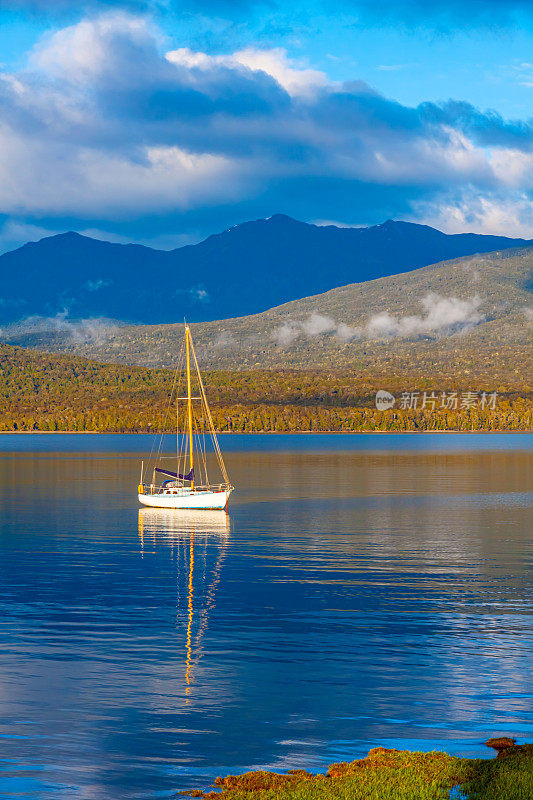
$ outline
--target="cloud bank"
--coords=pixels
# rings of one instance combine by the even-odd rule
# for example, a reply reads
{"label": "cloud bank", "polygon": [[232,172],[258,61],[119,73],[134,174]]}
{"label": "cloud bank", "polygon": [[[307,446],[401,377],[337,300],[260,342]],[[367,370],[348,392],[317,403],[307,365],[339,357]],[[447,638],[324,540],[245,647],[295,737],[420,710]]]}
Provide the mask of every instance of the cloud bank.
{"label": "cloud bank", "polygon": [[194,225],[205,233],[221,227],[221,219],[234,222],[279,211],[304,219],[324,218],[362,225],[397,216],[437,223],[453,232],[466,229],[533,236],[533,127],[528,120],[507,121],[494,112],[483,112],[464,102],[425,103],[413,109],[387,98],[362,81],[335,83],[319,70],[290,60],[283,49],[249,48],[218,56],[184,47],[164,48],[162,35],[147,18],[124,12],[109,12],[64,28],[46,36],[34,50],[25,69],[0,73],[0,210],[13,229],[61,228],[61,220],[107,230],[134,219],[160,219],[176,233],[176,226]]}
{"label": "cloud bank", "polygon": [[453,297],[444,297],[436,293],[429,293],[420,301],[423,311],[422,315],[410,315],[396,317],[385,311],[371,316],[363,326],[353,327],[343,323],[337,323],[332,317],[314,312],[304,321],[288,320],[273,331],[272,338],[279,346],[288,347],[302,334],[313,337],[330,333],[342,342],[360,339],[417,338],[423,336],[439,337],[465,332],[485,319],[485,315],[480,310],[483,301],[478,295],[466,300]]}
{"label": "cloud bank", "polygon": [[398,337],[409,338],[415,336],[427,335],[431,336],[440,335],[446,336],[460,331],[464,332],[483,320],[484,316],[479,310],[482,303],[481,298],[477,295],[465,301],[454,297],[447,298],[435,293],[430,293],[420,301],[423,308],[423,315],[395,317],[386,312],[373,316],[366,325],[365,331],[368,338]]}
{"label": "cloud bank", "polygon": [[69,318],[69,313],[66,309],[54,316],[48,317],[38,315],[28,316],[15,323],[11,323],[0,328],[0,338],[7,342],[14,341],[18,342],[24,339],[32,339],[51,336],[59,336],[62,340],[66,338],[77,344],[91,343],[100,344],[117,328],[117,322],[106,318],[92,318],[73,320]]}

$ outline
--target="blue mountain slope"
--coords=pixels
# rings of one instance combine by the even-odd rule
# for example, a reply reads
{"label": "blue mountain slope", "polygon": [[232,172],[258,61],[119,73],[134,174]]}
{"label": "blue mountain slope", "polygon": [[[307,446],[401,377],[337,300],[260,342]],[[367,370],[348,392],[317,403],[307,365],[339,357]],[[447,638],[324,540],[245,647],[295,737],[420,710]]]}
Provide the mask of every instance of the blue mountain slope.
{"label": "blue mountain slope", "polygon": [[111,244],[69,232],[49,237],[0,256],[0,322],[4,323],[33,315],[53,316],[67,311],[74,318],[102,316],[135,322],[151,323],[179,321],[185,316],[191,321],[206,321],[256,313],[294,299],[323,292],[339,286],[403,272],[450,258],[520,246],[533,245],[533,241],[471,234],[447,235],[428,226],[390,221],[378,226],[354,229],[306,224],[281,214],[267,219],[243,223],[194,245],[170,251],[160,251],[137,245]]}

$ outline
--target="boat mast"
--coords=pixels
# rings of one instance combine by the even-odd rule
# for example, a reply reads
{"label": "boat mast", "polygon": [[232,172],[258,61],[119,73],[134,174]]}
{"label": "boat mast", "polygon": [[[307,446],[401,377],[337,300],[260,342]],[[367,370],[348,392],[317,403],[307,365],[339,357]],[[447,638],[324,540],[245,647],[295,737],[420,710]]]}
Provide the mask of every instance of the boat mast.
{"label": "boat mast", "polygon": [[200,398],[203,402],[203,407],[208,420],[208,424],[214,447],[217,458],[223,478],[226,484],[229,484],[229,480],[216,434],[215,428],[207,400],[205,389],[197,360],[192,336],[189,331],[190,344],[200,391]]}
{"label": "boat mast", "polygon": [[[187,380],[188,419],[189,441],[189,449],[190,461],[189,468],[192,472],[193,466],[193,437],[192,414],[191,385],[190,362],[190,331],[187,325],[185,329],[186,345],[186,358]],[[194,476],[191,481],[191,490],[194,490]]]}

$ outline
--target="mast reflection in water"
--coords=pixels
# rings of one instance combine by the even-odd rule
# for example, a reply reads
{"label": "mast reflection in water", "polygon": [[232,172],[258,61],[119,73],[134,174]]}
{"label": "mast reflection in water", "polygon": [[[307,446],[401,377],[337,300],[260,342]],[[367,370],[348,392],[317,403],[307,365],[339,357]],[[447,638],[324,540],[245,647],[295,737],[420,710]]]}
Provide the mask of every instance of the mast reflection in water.
{"label": "mast reflection in water", "polygon": [[0,735],[2,742],[0,799],[47,800],[161,800],[187,788],[207,788],[216,777],[254,769],[325,769],[328,763],[361,757],[376,745],[487,757],[483,741],[493,734],[531,738],[533,551],[531,532],[533,438],[525,436],[380,436],[232,437],[224,442],[231,476],[239,487],[229,513],[139,509],[131,491],[148,437],[0,436]]}
{"label": "mast reflection in water", "polygon": [[184,675],[186,703],[188,703],[197,665],[202,657],[202,644],[209,620],[209,615],[214,608],[223,565],[229,544],[230,518],[224,510],[178,511],[154,508],[139,509],[138,525],[141,555],[144,556],[145,547],[170,546],[170,556],[176,568],[176,629],[183,637],[185,657],[185,670]]}

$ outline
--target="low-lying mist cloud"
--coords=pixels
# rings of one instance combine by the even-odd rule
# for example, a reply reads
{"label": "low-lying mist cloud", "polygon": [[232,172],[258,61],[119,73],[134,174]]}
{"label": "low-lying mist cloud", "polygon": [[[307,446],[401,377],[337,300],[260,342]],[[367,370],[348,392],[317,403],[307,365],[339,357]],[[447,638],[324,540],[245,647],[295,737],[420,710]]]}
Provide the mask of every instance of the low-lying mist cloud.
{"label": "low-lying mist cloud", "polygon": [[398,337],[410,337],[420,335],[447,335],[470,328],[483,320],[485,316],[478,311],[482,303],[481,298],[477,295],[468,300],[462,300],[454,297],[446,298],[436,293],[430,293],[420,301],[425,312],[421,315],[409,315],[401,317],[395,317],[386,312],[375,315],[368,321],[365,330],[369,338]]}
{"label": "low-lying mist cloud", "polygon": [[0,328],[0,338],[8,342],[15,342],[30,338],[42,336],[53,336],[67,339],[79,344],[84,343],[102,343],[108,335],[117,329],[118,325],[117,321],[101,317],[97,318],[69,319],[69,313],[66,309],[50,317],[36,315],[26,317],[16,322],[7,324]]}
{"label": "low-lying mist cloud", "polygon": [[468,260],[463,263],[463,270],[469,277],[471,283],[478,283],[481,277],[481,273],[480,269],[486,266],[487,260],[482,258],[476,257]]}
{"label": "low-lying mist cloud", "polygon": [[234,347],[237,343],[237,341],[231,333],[224,330],[217,338],[212,346],[216,350],[220,350]]}
{"label": "low-lying mist cloud", "polygon": [[332,317],[314,312],[313,311],[306,320],[302,321],[289,320],[274,330],[272,337],[276,343],[282,346],[288,346],[302,333],[312,337],[328,333],[334,334],[336,337],[345,342],[355,338],[361,338],[363,331],[359,328],[355,328],[343,323],[337,323]]}
{"label": "low-lying mist cloud", "polygon": [[387,311],[380,312],[370,317],[363,326],[354,327],[342,322],[338,324],[332,317],[312,312],[305,321],[288,320],[274,330],[272,337],[279,346],[290,346],[302,333],[312,337],[327,334],[334,334],[342,343],[358,339],[377,339],[398,337],[407,338],[423,336],[446,336],[465,331],[480,323],[485,317],[480,310],[482,299],[477,295],[465,300],[454,297],[445,297],[434,292],[427,294],[420,302],[424,313],[417,315],[394,316]]}
{"label": "low-lying mist cloud", "polygon": [[272,336],[276,343],[282,346],[289,346],[298,336],[301,329],[296,323],[285,323],[284,324],[275,329]]}
{"label": "low-lying mist cloud", "polygon": [[328,332],[335,331],[336,325],[332,318],[315,313],[313,313],[306,321],[301,324],[304,332],[311,336],[313,336]]}
{"label": "low-lying mist cloud", "polygon": [[203,303],[211,302],[211,298],[208,292],[202,284],[187,288],[179,288],[175,290],[175,296],[186,296],[194,302]]}

